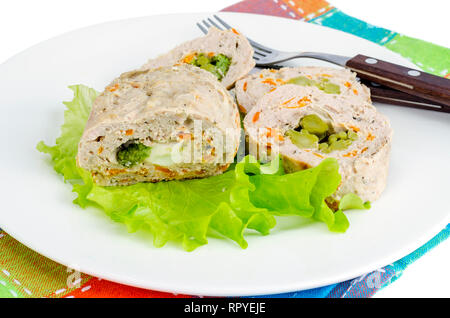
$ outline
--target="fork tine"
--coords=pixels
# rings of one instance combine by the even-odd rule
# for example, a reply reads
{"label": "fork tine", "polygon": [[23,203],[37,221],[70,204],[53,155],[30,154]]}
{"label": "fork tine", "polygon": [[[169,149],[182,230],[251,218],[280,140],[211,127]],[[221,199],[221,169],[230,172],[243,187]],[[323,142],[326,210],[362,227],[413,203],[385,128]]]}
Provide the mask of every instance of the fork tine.
{"label": "fork tine", "polygon": [[208,21],[214,26],[220,30],[223,30],[222,27],[221,27],[212,20],[213,19],[208,18]]}
{"label": "fork tine", "polygon": [[[272,51],[273,50],[267,47],[266,47],[259,43],[254,41],[247,37],[247,38],[250,43],[254,48],[264,52],[267,53],[271,53]],[[232,26],[231,26],[222,19],[216,15],[213,15],[213,17],[225,27],[228,29],[232,29]]]}
{"label": "fork tine", "polygon": [[207,29],[204,28],[200,23],[196,23],[196,24],[204,34],[207,34],[208,33]]}
{"label": "fork tine", "polygon": [[[254,49],[254,54],[253,59],[258,60],[261,58],[266,56],[266,55],[271,53],[271,50],[267,48],[248,38],[247,38]],[[211,19],[207,17],[207,20],[202,20],[201,23],[197,23],[197,25],[204,34],[207,34],[209,27],[214,26],[222,31],[224,29],[216,23]],[[227,29],[232,29],[232,27],[223,20],[216,15],[213,15],[214,18]]]}
{"label": "fork tine", "polygon": [[213,15],[214,18],[221,23],[224,27],[228,29],[232,29],[232,27],[219,17],[217,15]]}
{"label": "fork tine", "polygon": [[259,49],[252,45],[252,46],[256,55],[257,53],[260,56],[264,57],[271,53],[272,52],[267,52]]}
{"label": "fork tine", "polygon": [[257,49],[266,53],[272,53],[272,51],[271,49],[261,45],[261,44],[258,43],[248,38],[247,38],[250,43],[253,47],[255,49]]}
{"label": "fork tine", "polygon": [[206,20],[202,20],[202,23],[209,29],[211,26]]}

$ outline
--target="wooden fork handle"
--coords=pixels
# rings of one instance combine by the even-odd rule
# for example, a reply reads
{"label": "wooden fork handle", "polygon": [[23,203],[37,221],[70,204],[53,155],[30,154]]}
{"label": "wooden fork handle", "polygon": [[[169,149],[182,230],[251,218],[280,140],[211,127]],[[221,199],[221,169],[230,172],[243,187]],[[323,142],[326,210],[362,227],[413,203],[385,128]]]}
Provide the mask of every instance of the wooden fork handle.
{"label": "wooden fork handle", "polygon": [[450,106],[450,79],[448,79],[417,70],[405,67],[378,59],[362,55],[358,55],[347,61],[346,66],[358,74],[360,78],[372,81],[383,85],[406,93],[411,95],[420,97],[424,99],[436,102],[443,105]]}
{"label": "wooden fork handle", "polygon": [[387,104],[403,106],[413,108],[436,111],[441,112],[450,113],[450,107],[440,103],[432,101],[416,96],[412,95],[381,85],[377,83],[365,80],[361,80],[361,83],[365,85],[370,89],[371,93],[371,97],[372,101]]}

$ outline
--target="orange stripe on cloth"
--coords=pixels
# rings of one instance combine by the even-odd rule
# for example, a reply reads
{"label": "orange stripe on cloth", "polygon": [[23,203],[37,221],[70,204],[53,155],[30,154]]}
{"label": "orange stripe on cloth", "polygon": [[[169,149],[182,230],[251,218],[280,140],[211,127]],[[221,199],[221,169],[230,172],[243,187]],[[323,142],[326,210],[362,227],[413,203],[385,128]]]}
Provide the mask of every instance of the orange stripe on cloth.
{"label": "orange stripe on cloth", "polygon": [[329,5],[328,1],[322,0],[281,0],[285,5],[291,8],[296,14],[309,20],[315,17],[325,13],[332,9],[333,7]]}
{"label": "orange stripe on cloth", "polygon": [[175,294],[143,289],[120,284],[105,280],[101,280],[97,278],[93,278],[77,289],[66,295],[64,297],[73,298],[191,298],[192,296],[179,294]]}

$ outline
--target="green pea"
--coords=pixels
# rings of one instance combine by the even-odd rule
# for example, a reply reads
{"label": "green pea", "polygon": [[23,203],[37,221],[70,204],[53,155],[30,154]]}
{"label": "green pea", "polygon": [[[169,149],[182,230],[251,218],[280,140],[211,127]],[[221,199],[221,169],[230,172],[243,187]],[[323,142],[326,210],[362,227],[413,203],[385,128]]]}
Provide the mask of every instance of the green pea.
{"label": "green pea", "polygon": [[347,139],[347,133],[344,131],[342,131],[338,133],[337,136],[339,139]]}
{"label": "green pea", "polygon": [[338,139],[338,138],[337,134],[333,134],[329,136],[328,141],[329,144],[337,141]]}
{"label": "green pea", "polygon": [[332,94],[340,94],[340,86],[332,83],[327,82],[322,84],[322,89],[325,93]]}
{"label": "green pea", "polygon": [[293,84],[294,84],[302,86],[313,86],[315,82],[311,79],[308,78],[304,76],[300,76],[298,77],[292,78],[286,83]]}
{"label": "green pea", "polygon": [[353,132],[355,131],[349,130],[347,133],[349,139],[353,141],[357,140],[358,138],[358,137],[357,133]]}
{"label": "green pea", "polygon": [[319,149],[321,152],[328,153],[329,151],[329,145],[326,143],[324,142],[319,144]]}
{"label": "green pea", "polygon": [[318,146],[318,141],[319,141],[318,137],[314,135],[303,129],[299,132],[292,130],[287,131],[286,134],[290,139],[292,143],[300,149],[306,149],[317,148]]}
{"label": "green pea", "polygon": [[352,143],[352,141],[347,139],[345,140],[339,140],[330,144],[328,149],[332,151],[337,150],[343,150],[349,147]]}
{"label": "green pea", "polygon": [[209,64],[210,64],[210,59],[206,56],[204,54],[200,54],[197,58],[196,60],[196,64],[198,64],[198,66],[203,67]]}
{"label": "green pea", "polygon": [[294,84],[302,86],[315,86],[326,93],[331,94],[340,94],[340,86],[332,83],[327,78],[323,78],[319,81],[315,81],[304,76],[300,76],[298,77],[292,78],[286,83]]}
{"label": "green pea", "polygon": [[204,64],[206,65],[202,65],[201,68],[208,71],[212,73],[214,73],[216,70],[215,66],[211,64]]}
{"label": "green pea", "polygon": [[300,120],[300,124],[302,128],[306,130],[310,133],[315,135],[319,137],[319,138],[324,136],[327,132],[329,128],[327,123],[323,121],[320,117],[314,114],[309,115],[305,116]]}

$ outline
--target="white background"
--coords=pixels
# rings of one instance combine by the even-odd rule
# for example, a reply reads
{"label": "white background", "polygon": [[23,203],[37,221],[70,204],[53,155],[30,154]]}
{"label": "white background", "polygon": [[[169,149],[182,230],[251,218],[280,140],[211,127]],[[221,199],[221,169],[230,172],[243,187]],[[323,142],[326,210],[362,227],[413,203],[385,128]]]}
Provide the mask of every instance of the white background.
{"label": "white background", "polygon": [[[15,0],[13,1],[2,1],[0,5],[0,63],[21,51],[39,42],[74,29],[112,20],[157,14],[218,11],[239,1],[237,0],[130,0],[125,1],[111,0]],[[379,0],[375,2],[356,0],[331,0],[332,4],[349,14],[370,23],[445,46],[450,47],[449,23],[450,0],[413,0],[405,1]],[[448,240],[408,267],[402,278],[378,293],[374,297],[450,297],[450,276],[448,272],[450,261],[450,241]],[[433,211],[424,211],[425,216]]]}

